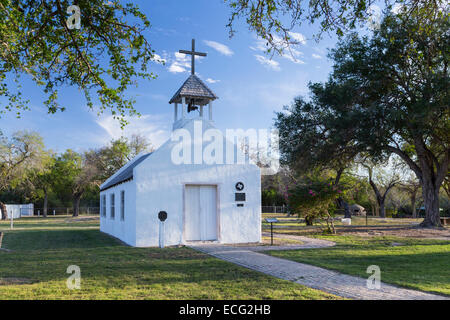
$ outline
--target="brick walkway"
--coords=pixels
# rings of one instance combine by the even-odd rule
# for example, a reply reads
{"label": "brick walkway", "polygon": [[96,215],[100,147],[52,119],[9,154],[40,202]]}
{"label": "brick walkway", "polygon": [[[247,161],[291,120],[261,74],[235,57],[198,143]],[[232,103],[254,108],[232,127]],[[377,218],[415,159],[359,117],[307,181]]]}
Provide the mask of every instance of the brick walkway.
{"label": "brick walkway", "polygon": [[334,246],[334,242],[303,237],[297,237],[295,238],[303,241],[303,245],[275,246],[236,246],[205,243],[199,243],[188,245],[194,249],[203,252],[223,260],[282,279],[288,280],[313,288],[317,289],[347,298],[365,300],[441,300],[450,298],[418,291],[400,288],[393,285],[382,283],[379,290],[366,288],[366,283],[367,279],[343,274],[318,267],[275,257],[256,252],[266,250],[307,249]]}

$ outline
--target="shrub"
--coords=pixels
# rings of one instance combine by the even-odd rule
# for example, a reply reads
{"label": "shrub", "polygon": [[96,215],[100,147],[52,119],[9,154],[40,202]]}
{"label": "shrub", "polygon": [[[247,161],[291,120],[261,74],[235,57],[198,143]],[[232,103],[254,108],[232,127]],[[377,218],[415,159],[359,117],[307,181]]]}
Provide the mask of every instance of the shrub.
{"label": "shrub", "polygon": [[328,231],[332,233],[335,233],[334,223],[332,217],[336,208],[335,204],[338,197],[342,194],[342,190],[335,186],[333,184],[331,179],[314,178],[306,180],[305,183],[295,185],[287,191],[287,199],[291,209],[300,216],[304,217],[307,225],[312,225],[315,218],[326,218]]}

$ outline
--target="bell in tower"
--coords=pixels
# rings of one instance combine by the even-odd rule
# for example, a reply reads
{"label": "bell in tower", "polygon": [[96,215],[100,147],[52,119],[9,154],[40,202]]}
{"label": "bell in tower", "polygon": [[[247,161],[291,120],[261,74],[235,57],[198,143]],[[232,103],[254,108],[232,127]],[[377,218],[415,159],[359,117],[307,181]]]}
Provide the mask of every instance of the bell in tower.
{"label": "bell in tower", "polygon": [[188,113],[190,113],[192,111],[198,110],[198,106],[193,105],[195,104],[195,100],[193,99],[189,99],[188,108]]}
{"label": "bell in tower", "polygon": [[[180,121],[186,119],[186,115],[194,111],[198,111],[200,118],[203,118],[203,112],[204,106],[208,105],[209,111],[209,121],[212,121],[212,101],[218,98],[206,84],[195,75],[195,56],[206,56],[206,53],[198,52],[195,51],[195,40],[192,38],[192,51],[182,50],[178,52],[191,55],[191,74],[174,95],[169,102],[170,104],[174,103],[175,107],[174,112],[174,128],[178,127],[176,124]],[[181,118],[179,118],[178,111],[178,106],[180,103],[182,108],[181,113]]]}

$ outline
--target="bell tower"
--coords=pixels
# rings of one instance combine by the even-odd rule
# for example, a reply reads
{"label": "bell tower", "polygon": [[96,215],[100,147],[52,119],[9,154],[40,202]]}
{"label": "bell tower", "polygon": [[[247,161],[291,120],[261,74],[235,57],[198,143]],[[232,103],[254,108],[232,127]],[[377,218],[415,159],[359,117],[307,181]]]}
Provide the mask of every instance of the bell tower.
{"label": "bell tower", "polygon": [[[207,120],[212,121],[212,102],[218,98],[206,84],[195,75],[195,56],[206,56],[206,53],[198,52],[195,51],[195,39],[192,39],[192,51],[184,50],[179,50],[180,53],[191,55],[191,74],[170,100],[168,104],[174,104],[174,119],[173,130],[182,127],[189,115],[194,115],[188,118],[198,118],[205,120],[204,113],[204,107],[208,105],[208,115]],[[179,112],[179,104],[181,107],[181,112]]]}

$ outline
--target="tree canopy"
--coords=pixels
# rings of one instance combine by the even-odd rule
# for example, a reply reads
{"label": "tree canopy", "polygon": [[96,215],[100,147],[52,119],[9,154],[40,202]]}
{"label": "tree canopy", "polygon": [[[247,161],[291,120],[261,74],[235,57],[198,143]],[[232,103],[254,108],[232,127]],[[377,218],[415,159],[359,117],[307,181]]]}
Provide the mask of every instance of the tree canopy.
{"label": "tree canopy", "polygon": [[[256,33],[258,37],[266,40],[268,52],[275,51],[281,53],[292,45],[299,44],[305,40],[292,31],[306,23],[318,25],[318,30],[314,36],[319,40],[323,33],[335,32],[338,36],[342,36],[349,31],[367,23],[372,18],[374,1],[370,0],[345,1],[339,0],[316,0],[312,1],[298,0],[224,0],[229,6],[231,10],[228,26],[231,37],[236,33],[234,26],[239,18],[244,18],[250,30]],[[405,16],[411,15],[414,11],[425,8],[429,12],[438,10],[447,4],[444,0],[384,0],[377,4],[381,5],[384,3],[386,10],[391,10],[397,7],[405,8]]]}
{"label": "tree canopy", "polygon": [[[342,40],[329,56],[334,62],[333,71],[326,83],[310,84],[311,98],[308,102],[300,97],[287,112],[277,113],[276,125],[280,130],[280,147],[284,160],[301,166],[318,165],[351,160],[361,153],[369,154],[375,160],[385,159],[394,152],[413,170],[421,184],[427,214],[423,226],[439,225],[439,189],[449,169],[450,155],[450,125],[448,60],[450,47],[450,40],[448,14],[443,12],[430,12],[419,10],[405,19],[403,14],[389,14],[384,18],[379,30],[375,31],[372,37],[352,34]],[[425,27],[422,23],[425,15],[428,22]]]}
{"label": "tree canopy", "polygon": [[[6,97],[6,104],[0,105],[1,111],[14,110],[19,114],[23,110],[29,108],[28,102],[23,97],[23,90],[20,85],[21,77],[26,75],[32,79],[34,83],[42,88],[47,97],[45,101],[49,113],[54,113],[67,107],[58,103],[58,92],[62,86],[73,86],[84,92],[88,107],[93,109],[95,104],[99,106],[99,112],[109,109],[114,116],[119,118],[122,124],[126,123],[124,116],[127,112],[131,115],[136,113],[133,104],[134,100],[126,95],[128,88],[136,83],[137,78],[151,79],[156,76],[148,70],[148,64],[155,56],[150,44],[143,35],[143,31],[151,26],[147,18],[132,1],[126,2],[115,0],[106,2],[102,0],[77,0],[73,1],[63,0],[42,1],[30,0],[0,0],[0,90],[0,96]],[[70,18],[74,11],[67,9],[72,5],[76,5],[80,10],[80,29],[72,28]]]}

